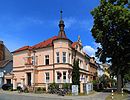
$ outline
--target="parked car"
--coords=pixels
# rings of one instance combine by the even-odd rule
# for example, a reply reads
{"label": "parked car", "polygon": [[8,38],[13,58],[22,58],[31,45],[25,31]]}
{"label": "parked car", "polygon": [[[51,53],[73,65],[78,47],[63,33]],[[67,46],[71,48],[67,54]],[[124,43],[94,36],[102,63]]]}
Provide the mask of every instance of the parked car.
{"label": "parked car", "polygon": [[2,87],[3,90],[8,90],[13,88],[13,84],[4,84]]}

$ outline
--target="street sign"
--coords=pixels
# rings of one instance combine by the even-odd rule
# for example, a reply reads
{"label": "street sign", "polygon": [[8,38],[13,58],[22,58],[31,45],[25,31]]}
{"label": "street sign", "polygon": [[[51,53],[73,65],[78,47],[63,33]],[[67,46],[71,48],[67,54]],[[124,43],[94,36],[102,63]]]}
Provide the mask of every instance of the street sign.
{"label": "street sign", "polygon": [[4,75],[4,73],[2,72],[0,72],[0,77],[3,77]]}
{"label": "street sign", "polygon": [[78,85],[72,85],[72,94],[73,96],[78,95]]}

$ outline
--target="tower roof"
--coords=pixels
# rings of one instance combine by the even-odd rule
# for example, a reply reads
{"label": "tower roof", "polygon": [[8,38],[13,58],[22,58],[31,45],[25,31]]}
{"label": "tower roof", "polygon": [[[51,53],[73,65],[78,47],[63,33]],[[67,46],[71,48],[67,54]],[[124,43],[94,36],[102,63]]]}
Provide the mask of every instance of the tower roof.
{"label": "tower roof", "polygon": [[59,31],[58,38],[67,38],[64,30],[65,24],[64,26],[64,21],[62,19],[62,11],[60,11],[61,16],[60,17],[59,26],[60,30]]}

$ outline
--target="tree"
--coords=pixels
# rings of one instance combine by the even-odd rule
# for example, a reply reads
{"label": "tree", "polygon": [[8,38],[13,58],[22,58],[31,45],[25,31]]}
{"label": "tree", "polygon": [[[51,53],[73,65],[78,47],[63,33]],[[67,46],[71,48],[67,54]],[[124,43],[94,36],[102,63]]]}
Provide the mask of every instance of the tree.
{"label": "tree", "polygon": [[77,59],[76,61],[74,60],[73,64],[72,77],[72,84],[74,85],[78,85],[79,87],[80,83],[80,78],[79,65],[79,61]]}
{"label": "tree", "polygon": [[130,68],[130,11],[128,3],[128,0],[101,0],[100,3],[100,5],[94,9],[91,13],[94,19],[94,24],[92,30],[91,29],[92,35],[97,43],[100,43],[101,47],[97,47],[98,51],[96,52],[96,56],[100,58],[100,61],[104,63],[107,62],[111,63],[111,69],[114,74],[117,75],[117,91],[120,92],[121,92],[122,83],[123,77],[126,71],[128,71]]}

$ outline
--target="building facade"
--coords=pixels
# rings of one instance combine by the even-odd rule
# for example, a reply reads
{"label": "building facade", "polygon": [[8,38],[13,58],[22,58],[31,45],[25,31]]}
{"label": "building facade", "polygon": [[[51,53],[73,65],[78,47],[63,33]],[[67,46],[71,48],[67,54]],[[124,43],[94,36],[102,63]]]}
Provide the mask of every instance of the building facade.
{"label": "building facade", "polygon": [[0,41],[0,89],[4,83],[5,82],[9,84],[11,84],[12,83],[10,77],[9,79],[7,78],[6,80],[5,76],[6,74],[10,74],[12,71],[13,67],[13,63],[12,59],[13,57],[9,50],[7,49],[3,42],[4,41]]}
{"label": "building facade", "polygon": [[[89,77],[94,75],[91,72],[90,74],[90,69],[91,67],[89,62],[90,58],[87,54],[83,52],[82,45],[82,41],[81,43],[80,37],[78,37],[78,41],[74,42],[73,42],[69,39],[67,37],[64,30],[65,24],[64,26],[64,21],[61,19],[59,23],[59,31],[58,36],[55,36],[44,41],[33,46],[25,46],[13,52],[13,88],[16,89],[16,88],[20,83],[20,85],[40,87],[45,87],[48,85],[46,84],[52,83],[54,82],[59,84],[68,83],[72,83],[72,75],[73,63],[74,59],[79,60],[80,74],[80,82],[83,83],[87,83],[91,81]],[[86,58],[87,56],[87,60]]]}

